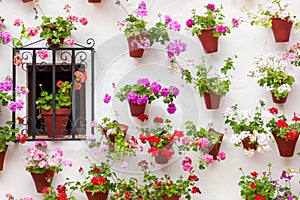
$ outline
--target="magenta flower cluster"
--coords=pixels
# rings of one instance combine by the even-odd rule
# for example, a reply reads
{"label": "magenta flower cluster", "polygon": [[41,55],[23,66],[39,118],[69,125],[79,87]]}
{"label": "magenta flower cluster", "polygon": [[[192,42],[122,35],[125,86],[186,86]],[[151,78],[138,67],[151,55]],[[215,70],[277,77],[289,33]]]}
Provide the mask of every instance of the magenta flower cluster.
{"label": "magenta flower cluster", "polygon": [[[15,112],[17,110],[22,110],[24,106],[24,101],[19,99],[14,101],[13,98],[12,91],[13,93],[13,82],[11,78],[9,77],[7,77],[5,81],[0,82],[0,93],[2,97],[0,101],[0,104],[2,104],[2,106],[7,106],[8,104],[8,108],[13,112]],[[14,91],[16,96],[18,96],[25,95],[29,93],[29,91],[26,87],[20,86],[16,86]]]}
{"label": "magenta flower cluster", "polygon": [[163,102],[168,105],[167,112],[170,114],[174,114],[177,109],[174,103],[173,102],[175,98],[179,95],[180,91],[177,87],[172,85],[169,87],[162,87],[162,85],[155,81],[154,82],[150,82],[148,78],[141,78],[139,79],[138,79],[137,83],[133,85],[127,85],[120,89],[120,90],[116,96],[122,101],[126,99],[130,102],[139,105],[148,103],[151,104],[151,102],[162,97],[163,98]]}
{"label": "magenta flower cluster", "polygon": [[173,59],[175,56],[179,56],[182,52],[186,51],[187,47],[187,46],[188,45],[180,40],[175,40],[169,43],[167,49],[169,50],[167,51],[168,57],[169,59]]}
{"label": "magenta flower cluster", "polygon": [[11,41],[12,36],[10,32],[7,29],[6,31],[6,27],[4,25],[2,19],[1,21],[1,16],[0,19],[0,42],[2,42],[4,44],[10,43]]}

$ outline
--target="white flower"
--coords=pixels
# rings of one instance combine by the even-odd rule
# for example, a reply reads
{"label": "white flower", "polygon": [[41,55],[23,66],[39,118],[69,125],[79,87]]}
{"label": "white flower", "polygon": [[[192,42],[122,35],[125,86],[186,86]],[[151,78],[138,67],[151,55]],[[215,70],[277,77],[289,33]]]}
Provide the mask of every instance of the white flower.
{"label": "white flower", "polygon": [[236,145],[240,143],[241,141],[238,136],[239,135],[233,134],[230,139],[230,143],[235,144]]}
{"label": "white flower", "polygon": [[262,120],[266,122],[267,124],[273,117],[272,112],[271,114],[269,110],[264,110],[261,114],[261,116]]}
{"label": "white flower", "polygon": [[249,150],[244,149],[244,154],[245,154],[249,157],[253,157],[255,152],[253,149],[249,149]]}
{"label": "white flower", "polygon": [[241,120],[245,119],[249,119],[250,118],[252,114],[251,111],[247,110],[242,110],[244,111],[240,111],[240,113],[239,113],[241,117]]}
{"label": "white flower", "polygon": [[232,117],[234,113],[232,109],[230,108],[226,108],[224,112],[224,116],[227,117]]}

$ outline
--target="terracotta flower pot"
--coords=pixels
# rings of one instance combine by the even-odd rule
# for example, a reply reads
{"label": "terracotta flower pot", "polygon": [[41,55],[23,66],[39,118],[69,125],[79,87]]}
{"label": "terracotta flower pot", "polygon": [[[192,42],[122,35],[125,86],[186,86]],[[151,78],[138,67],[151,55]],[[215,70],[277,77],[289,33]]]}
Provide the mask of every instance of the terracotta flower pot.
{"label": "terracotta flower pot", "polygon": [[[109,135],[109,140],[110,140],[112,144],[109,144],[109,150],[110,152],[114,152],[115,144],[114,145],[115,141],[115,135]],[[123,124],[119,124],[119,126],[124,133],[123,139],[124,137],[125,139],[127,131],[129,127],[127,125]]]}
{"label": "terracotta flower pot", "polygon": [[273,32],[274,38],[276,42],[289,42],[290,34],[291,29],[293,24],[291,21],[284,20],[279,18],[272,18],[272,27],[271,27]]}
{"label": "terracotta flower pot", "polygon": [[138,104],[129,102],[130,112],[131,112],[131,116],[136,117],[140,116],[138,115],[144,114],[146,106],[146,102],[145,104],[140,104],[140,105]]}
{"label": "terracotta flower pot", "polygon": [[22,0],[23,3],[32,2],[34,0]]}
{"label": "terracotta flower pot", "polygon": [[6,147],[4,151],[2,152],[0,152],[0,171],[2,171],[3,170],[5,157],[8,146],[6,144]]}
{"label": "terracotta flower pot", "polygon": [[[55,120],[56,124],[55,129],[55,137],[58,138],[63,137],[65,134],[67,130],[66,128],[69,120],[69,116],[71,113],[71,109],[66,108],[56,109],[56,118]],[[46,125],[46,129],[48,137],[48,138],[52,138],[52,109],[48,110],[50,111],[42,110],[41,111],[41,115],[43,116],[45,125]]]}
{"label": "terracotta flower pot", "polygon": [[127,38],[127,40],[129,51],[129,56],[135,58],[140,58],[142,57],[144,52],[144,48],[140,48],[136,43],[136,41],[139,42],[143,42],[144,37],[147,37],[143,34],[142,34],[132,37]]}
{"label": "terracotta flower pot", "polygon": [[44,173],[40,174],[32,173],[31,171],[31,175],[34,181],[35,186],[38,193],[42,193],[43,189],[46,187],[47,187],[51,186],[53,177],[54,175],[54,171],[52,170],[48,170]]}
{"label": "terracotta flower pot", "polygon": [[174,195],[170,197],[169,198],[166,194],[163,196],[163,200],[179,200],[181,196],[182,195]]}
{"label": "terracotta flower pot", "polygon": [[155,160],[157,164],[166,164],[170,161],[169,160],[167,156],[162,154],[162,151],[165,149],[170,149],[168,150],[172,149],[172,147],[173,143],[169,143],[169,144],[164,145],[163,149],[159,149],[159,151],[157,155],[155,156]]}
{"label": "terracotta flower pot", "polygon": [[212,155],[215,161],[216,159],[217,161],[217,156],[219,153],[223,137],[224,137],[224,134],[217,132],[213,129],[212,128],[208,130],[210,131],[208,132],[212,131],[218,134],[219,138],[219,139],[218,143],[215,144],[209,152],[209,155]]}
{"label": "terracotta flower pot", "polygon": [[208,93],[204,93],[203,95],[205,102],[206,108],[209,109],[218,109],[220,104],[221,98],[221,96],[216,94],[210,90],[209,91]]}
{"label": "terracotta flower pot", "polygon": [[279,152],[280,156],[283,157],[293,157],[293,156],[295,149],[296,144],[298,139],[298,137],[294,140],[290,140],[284,139],[280,137],[277,136],[276,133],[271,132],[276,142]]}
{"label": "terracotta flower pot", "polygon": [[283,98],[277,99],[276,98],[273,92],[271,93],[273,102],[277,104],[282,104],[286,102],[288,95],[287,96]]}
{"label": "terracotta flower pot", "polygon": [[252,150],[256,151],[257,147],[255,143],[250,143],[250,138],[246,138],[242,140],[242,144],[244,149],[247,150]]}
{"label": "terracotta flower pot", "polygon": [[205,50],[206,53],[210,53],[217,52],[218,50],[218,38],[220,37],[214,37],[213,34],[213,29],[209,29],[207,30],[201,30],[202,34],[197,35],[199,39],[200,40],[204,50]]}
{"label": "terracotta flower pot", "polygon": [[88,199],[89,200],[106,200],[108,196],[109,191],[108,193],[108,191],[104,193],[102,192],[97,192],[93,194],[92,195],[92,191],[88,190],[84,190],[86,195]]}

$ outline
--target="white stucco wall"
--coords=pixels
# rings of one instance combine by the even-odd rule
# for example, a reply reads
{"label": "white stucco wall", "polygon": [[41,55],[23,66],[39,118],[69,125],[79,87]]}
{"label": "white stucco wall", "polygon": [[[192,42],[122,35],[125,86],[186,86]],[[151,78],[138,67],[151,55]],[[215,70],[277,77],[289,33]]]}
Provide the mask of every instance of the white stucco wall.
{"label": "white stucco wall", "polygon": [[[129,125],[133,135],[137,134],[135,128],[137,121],[129,116],[127,107],[113,98],[109,105],[104,105],[102,100],[105,93],[112,93],[111,82],[122,84],[130,83],[143,76],[163,81],[164,83],[177,85],[181,90],[181,95],[176,101],[179,110],[171,117],[175,128],[184,128],[184,121],[193,120],[200,126],[206,127],[208,123],[212,122],[215,129],[220,132],[224,130],[225,126],[221,113],[225,108],[238,103],[240,109],[254,109],[257,97],[264,97],[272,105],[271,96],[252,79],[246,77],[247,68],[251,66],[254,56],[258,53],[279,53],[295,42],[299,40],[299,34],[291,33],[290,43],[275,43],[271,30],[260,27],[253,27],[248,24],[243,24],[229,35],[219,39],[219,52],[211,54],[205,54],[197,37],[192,37],[190,32],[184,30],[186,20],[189,16],[192,8],[202,9],[206,3],[224,4],[224,13],[231,17],[240,16],[240,9],[243,5],[251,9],[260,0],[234,0],[218,1],[174,0],[146,1],[149,9],[148,24],[156,22],[158,13],[168,14],[182,24],[182,32],[172,35],[181,38],[189,45],[187,52],[183,54],[180,59],[187,58],[198,58],[204,55],[208,61],[218,66],[222,65],[225,58],[237,53],[238,57],[235,61],[236,70],[233,74],[233,82],[230,93],[222,100],[220,109],[211,111],[204,108],[204,100],[198,96],[197,91],[180,79],[180,75],[168,72],[168,64],[166,55],[161,46],[157,45],[147,50],[143,58],[137,60],[127,57],[127,45],[124,37],[118,30],[117,21],[124,18],[125,14],[120,7],[116,7],[113,0],[104,0],[99,4],[90,4],[85,0],[53,0],[49,1],[41,0],[41,6],[46,14],[54,17],[63,12],[62,8],[65,3],[72,4],[72,13],[88,17],[89,23],[87,27],[79,27],[73,36],[77,42],[84,42],[87,37],[92,37],[96,40],[95,69],[95,109],[96,117],[99,121],[103,116],[113,116],[116,109],[119,114],[119,120]],[[269,162],[273,164],[272,169],[274,178],[279,178],[282,169],[289,167],[299,169],[299,157],[295,154],[293,158],[280,158],[275,142],[271,144],[272,150],[263,154],[257,154],[252,158],[247,157],[240,148],[235,148],[229,141],[230,135],[225,135],[221,148],[227,155],[227,159],[220,163],[214,163],[204,171],[196,170],[200,178],[199,186],[203,195],[196,196],[192,199],[212,200],[216,199],[233,200],[240,200],[238,183],[241,174],[237,168],[243,167],[246,172],[256,171],[260,172],[266,170]],[[26,149],[34,143],[28,141],[25,145],[13,144],[9,146],[5,161],[5,168],[0,174],[0,200],[7,193],[11,193],[18,197],[26,195],[33,195],[37,200],[42,199],[42,195],[36,193],[30,174],[24,170],[24,162],[26,155]],[[80,166],[87,167],[88,163],[84,158],[85,154],[91,156],[94,161],[101,161],[102,157],[94,157],[87,148],[84,141],[73,141],[69,142],[49,142],[49,150],[59,146],[64,150],[66,157],[73,159],[74,167],[66,169],[54,178],[53,185],[61,183],[68,177],[75,180],[81,178],[77,172]],[[14,18],[21,18],[28,24],[35,24],[32,3],[23,4],[20,0],[1,0],[0,5],[0,14],[4,17],[7,27],[17,35],[18,31],[12,24]],[[300,95],[299,90],[300,70],[291,68],[290,73],[295,76],[296,81],[285,105],[285,113],[300,112],[298,104]],[[0,78],[11,74],[11,49],[7,46],[0,45]],[[156,168],[156,172],[161,174],[166,173],[176,176],[180,173],[179,168],[181,161],[178,155],[170,165]],[[147,108],[151,116],[157,115],[168,116],[165,112],[165,105],[161,104],[162,108],[156,103]],[[128,169],[118,169],[121,176],[139,176],[132,164]],[[296,0],[291,0],[292,4],[291,11],[297,14],[300,8],[300,3]],[[293,192],[300,192],[299,175],[293,182]],[[1,115],[1,122],[10,115],[4,110]],[[87,199],[83,194],[75,193],[77,199]],[[194,163],[196,168],[197,154],[191,154],[195,159]],[[139,154],[138,158],[144,157],[148,158],[146,154]],[[300,147],[298,143],[295,152],[300,152]],[[129,7],[134,7],[136,1]]]}

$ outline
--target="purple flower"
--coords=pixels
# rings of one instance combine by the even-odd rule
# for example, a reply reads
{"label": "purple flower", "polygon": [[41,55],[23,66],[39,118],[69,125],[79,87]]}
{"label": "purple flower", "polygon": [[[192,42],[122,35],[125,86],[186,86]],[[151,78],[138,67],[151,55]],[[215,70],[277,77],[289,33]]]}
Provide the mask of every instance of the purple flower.
{"label": "purple flower", "polygon": [[104,99],[103,100],[105,104],[106,102],[106,104],[110,102],[111,98],[111,96],[107,94],[106,93]]}
{"label": "purple flower", "polygon": [[215,5],[213,4],[208,4],[206,7],[206,8],[211,10],[214,11],[215,9]]}
{"label": "purple flower", "polygon": [[180,25],[178,22],[179,21],[174,20],[176,21],[172,21],[168,24],[168,28],[171,29],[169,30],[180,31],[181,26]]}
{"label": "purple flower", "polygon": [[9,43],[11,40],[12,36],[10,32],[6,30],[2,30],[4,31],[0,31],[0,38],[2,38],[3,39],[5,44]]}
{"label": "purple flower", "polygon": [[147,10],[146,5],[144,1],[142,1],[139,5],[138,9],[136,11],[136,16],[147,16]]}
{"label": "purple flower", "polygon": [[287,179],[291,180],[293,176],[293,174],[290,174],[285,171],[287,170],[283,170],[281,175],[280,179]]}
{"label": "purple flower", "polygon": [[22,110],[24,106],[24,102],[21,100],[16,101],[14,102],[15,101],[10,102],[8,106],[11,111],[14,112],[17,110]]}
{"label": "purple flower", "polygon": [[136,103],[138,98],[138,95],[137,94],[133,92],[129,92],[127,95],[127,100],[133,103]]}
{"label": "purple flower", "polygon": [[186,51],[187,45],[186,43],[182,42],[180,41],[182,40],[174,40],[174,41],[169,43],[168,46],[168,58],[170,59],[174,57],[175,55],[178,56],[181,54],[179,53]]}
{"label": "purple flower", "polygon": [[167,110],[169,114],[171,114],[175,113],[176,109],[177,110],[175,106],[175,104],[171,103],[169,105],[168,103],[168,107]]}
{"label": "purple flower", "polygon": [[190,28],[195,25],[194,24],[194,23],[192,19],[188,19],[186,22],[186,26]]}
{"label": "purple flower", "polygon": [[155,82],[154,81],[151,85],[151,89],[152,91],[155,95],[159,94],[159,93],[161,89],[161,85],[159,83]]}
{"label": "purple flower", "polygon": [[150,81],[146,78],[140,78],[142,79],[138,79],[137,83],[141,85],[142,84],[144,84],[145,87],[148,88],[150,84]]}
{"label": "purple flower", "polygon": [[139,105],[147,103],[148,99],[148,96],[144,94],[142,96],[137,99],[136,103]]}
{"label": "purple flower", "polygon": [[169,88],[172,92],[174,96],[178,96],[178,95],[180,91],[178,88],[172,85],[172,86],[169,87]]}
{"label": "purple flower", "polygon": [[227,30],[226,26],[219,25],[218,27],[217,25],[216,31],[219,33],[226,33],[227,31]]}
{"label": "purple flower", "polygon": [[170,23],[172,20],[170,16],[169,15],[165,15],[165,23]]}
{"label": "purple flower", "polygon": [[161,95],[164,97],[168,97],[170,93],[170,90],[167,88],[163,88],[161,91]]}

